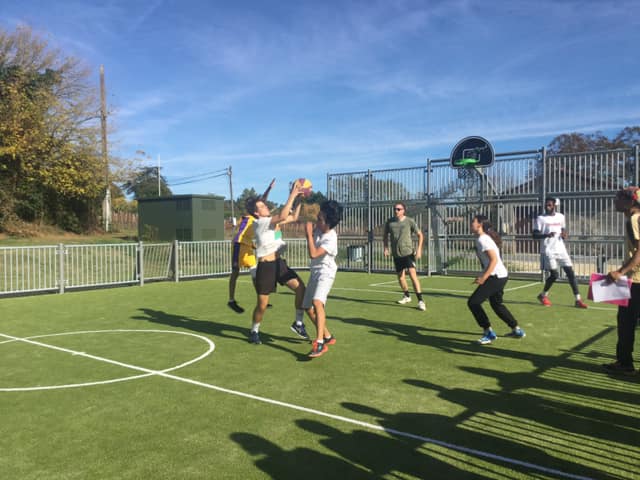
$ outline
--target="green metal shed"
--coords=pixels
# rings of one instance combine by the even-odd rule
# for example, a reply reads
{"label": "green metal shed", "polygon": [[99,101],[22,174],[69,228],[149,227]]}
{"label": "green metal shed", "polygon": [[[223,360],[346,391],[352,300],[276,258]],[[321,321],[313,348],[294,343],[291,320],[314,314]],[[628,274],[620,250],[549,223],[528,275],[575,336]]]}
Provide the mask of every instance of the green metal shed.
{"label": "green metal shed", "polygon": [[138,199],[138,237],[144,241],[169,241],[178,240],[183,241],[224,240],[224,201],[223,197],[207,195],[175,195],[173,196],[142,199]]}

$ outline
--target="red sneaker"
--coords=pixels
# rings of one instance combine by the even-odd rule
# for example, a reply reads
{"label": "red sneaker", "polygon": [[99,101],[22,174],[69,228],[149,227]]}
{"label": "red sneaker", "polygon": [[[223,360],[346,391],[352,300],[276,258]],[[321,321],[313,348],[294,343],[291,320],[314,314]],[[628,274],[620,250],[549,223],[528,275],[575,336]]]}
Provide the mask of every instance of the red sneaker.
{"label": "red sneaker", "polygon": [[317,341],[313,341],[312,347],[312,351],[310,352],[308,356],[312,358],[318,357],[322,355],[328,351],[328,346],[324,343],[318,343]]}
{"label": "red sneaker", "polygon": [[578,308],[585,309],[589,307],[581,300],[576,300],[575,303],[575,307]]}
{"label": "red sneaker", "polygon": [[548,298],[547,296],[541,294],[537,296],[537,298],[543,306],[551,306],[552,304]]}
{"label": "red sneaker", "polygon": [[324,344],[327,345],[332,345],[336,344],[336,339],[333,335],[330,337],[325,337],[324,340]]}

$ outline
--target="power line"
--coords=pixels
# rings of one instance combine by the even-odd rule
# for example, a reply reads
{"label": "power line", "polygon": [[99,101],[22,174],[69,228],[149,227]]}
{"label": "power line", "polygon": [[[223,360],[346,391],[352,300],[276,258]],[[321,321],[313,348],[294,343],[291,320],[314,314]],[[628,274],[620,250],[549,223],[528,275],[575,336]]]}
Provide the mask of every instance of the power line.
{"label": "power line", "polygon": [[223,173],[204,175],[187,180],[178,181],[178,182],[167,183],[168,186],[176,186],[194,183],[196,183],[207,180],[228,175],[228,171],[226,169]]}
{"label": "power line", "polygon": [[183,182],[198,179],[207,176],[219,174],[227,174],[228,170],[227,168],[213,171],[205,172],[198,174],[189,176],[181,177],[176,177],[172,179],[172,183],[179,182]]}

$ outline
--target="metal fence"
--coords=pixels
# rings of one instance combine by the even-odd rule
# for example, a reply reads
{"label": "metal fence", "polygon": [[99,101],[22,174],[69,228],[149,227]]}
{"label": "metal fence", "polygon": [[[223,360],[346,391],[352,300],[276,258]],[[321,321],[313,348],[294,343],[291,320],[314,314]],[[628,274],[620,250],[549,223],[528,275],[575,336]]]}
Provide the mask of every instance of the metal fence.
{"label": "metal fence", "polygon": [[[488,168],[452,169],[448,159],[428,160],[423,167],[376,170],[327,175],[327,196],[342,203],[344,207],[344,219],[338,227],[339,249],[339,267],[343,270],[392,272],[392,259],[384,256],[382,238],[384,223],[393,214],[392,207],[399,200],[408,205],[407,214],[415,219],[425,235],[424,250],[417,267],[426,274],[469,274],[477,272],[478,266],[469,225],[472,214],[486,214],[500,231],[503,238],[503,259],[513,277],[540,277],[539,243],[531,238],[533,220],[541,211],[545,196],[559,196],[570,236],[567,242],[578,278],[585,280],[591,272],[604,271],[623,262],[624,255],[623,238],[624,218],[613,210],[613,199],[618,189],[639,183],[640,146],[632,149],[566,154],[547,155],[545,149],[497,154],[495,164]],[[0,295],[57,292],[73,289],[144,283],[150,281],[173,280],[229,275],[231,262],[230,241],[176,242],[170,243],[132,243],[97,245],[58,245],[19,247],[0,247]],[[294,269],[308,269],[308,254],[304,238],[287,240],[286,259]]]}
{"label": "metal fence", "polygon": [[[142,285],[150,281],[177,281],[197,278],[230,275],[231,259],[231,241],[212,241],[182,242],[176,241],[172,243],[133,243],[86,245],[60,245],[17,247],[0,247],[0,295],[32,294],[42,292],[54,292],[63,293],[68,290],[123,285]],[[293,239],[287,241],[286,257],[289,265],[297,269],[307,269],[309,262],[305,239]]]}
{"label": "metal fence", "polygon": [[[543,199],[548,196],[559,197],[561,201],[560,211],[566,215],[569,236],[567,242],[577,276],[584,281],[593,271],[602,271],[623,261],[623,217],[613,210],[613,199],[617,190],[626,186],[638,184],[640,147],[630,149],[548,155],[545,149],[497,154],[492,167],[455,169],[450,166],[449,159],[427,160],[425,167],[378,170],[333,174],[327,175],[327,196],[342,203],[345,209],[343,222],[338,227],[340,242],[347,242],[347,255],[341,263],[342,268],[364,271],[392,271],[392,261],[382,255],[382,239],[384,222],[393,215],[393,204],[400,201],[408,205],[407,214],[415,219],[425,235],[424,250],[417,267],[426,274],[470,274],[479,270],[469,225],[472,214],[486,214],[503,236],[503,258],[513,277],[540,277],[539,242],[532,239],[532,227],[535,217],[542,212]],[[350,255],[353,251],[364,252],[361,256]]]}

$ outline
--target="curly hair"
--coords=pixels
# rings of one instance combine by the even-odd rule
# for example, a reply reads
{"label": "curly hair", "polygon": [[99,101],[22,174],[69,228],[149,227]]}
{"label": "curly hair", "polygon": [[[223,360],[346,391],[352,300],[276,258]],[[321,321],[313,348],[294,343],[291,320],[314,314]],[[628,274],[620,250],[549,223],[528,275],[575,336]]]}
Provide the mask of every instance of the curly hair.
{"label": "curly hair", "polygon": [[320,206],[320,210],[323,214],[325,219],[326,224],[331,228],[336,227],[339,223],[342,217],[342,213],[343,209],[341,205],[337,201],[331,200],[327,200],[322,202]]}

